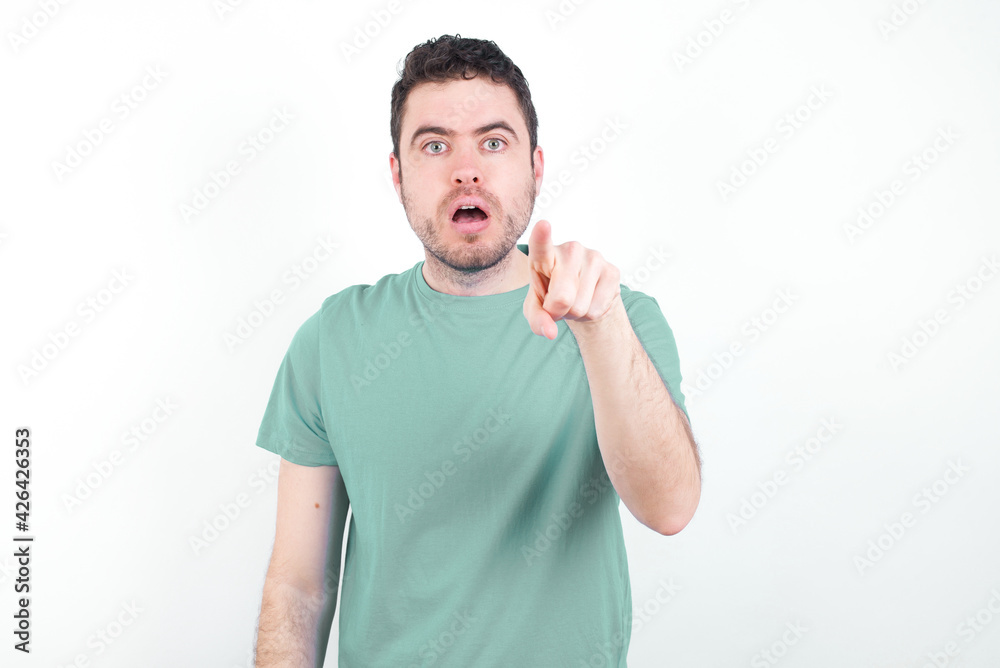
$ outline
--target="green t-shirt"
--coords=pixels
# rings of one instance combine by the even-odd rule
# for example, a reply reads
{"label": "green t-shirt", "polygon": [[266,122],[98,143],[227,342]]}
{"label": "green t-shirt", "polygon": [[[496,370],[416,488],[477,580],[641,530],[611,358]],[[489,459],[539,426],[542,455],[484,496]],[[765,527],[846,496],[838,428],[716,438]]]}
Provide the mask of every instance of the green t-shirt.
{"label": "green t-shirt", "polygon": [[[521,310],[529,287],[487,296],[453,296],[433,290],[423,278],[423,260],[406,272],[384,276],[374,285],[353,285],[331,296],[297,331],[281,364],[255,443],[295,464],[340,466],[353,513],[349,529],[340,606],[339,661],[340,668],[396,668],[412,666],[624,667],[632,626],[631,590],[617,494],[609,480],[598,445],[588,378],[575,338],[561,319],[555,341],[533,334]],[[684,410],[678,356],[673,335],[654,298],[622,285],[622,299],[633,328],[675,401]]]}

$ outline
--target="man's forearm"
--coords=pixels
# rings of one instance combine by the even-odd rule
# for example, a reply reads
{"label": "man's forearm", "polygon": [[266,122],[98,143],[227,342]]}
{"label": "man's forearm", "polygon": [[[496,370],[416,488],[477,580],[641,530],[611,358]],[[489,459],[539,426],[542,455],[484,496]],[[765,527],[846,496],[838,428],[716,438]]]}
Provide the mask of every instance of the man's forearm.
{"label": "man's forearm", "polygon": [[311,594],[275,579],[268,577],[265,581],[256,645],[256,668],[314,668],[322,665],[325,654],[336,598],[336,590],[332,596],[323,592]]}
{"label": "man's forearm", "polygon": [[669,535],[681,530],[692,517],[699,502],[701,487],[700,457],[686,417],[675,403],[634,331],[619,295],[605,319],[594,323],[566,321],[578,343],[592,396],[598,442],[609,477],[620,498],[639,521],[661,533]]}

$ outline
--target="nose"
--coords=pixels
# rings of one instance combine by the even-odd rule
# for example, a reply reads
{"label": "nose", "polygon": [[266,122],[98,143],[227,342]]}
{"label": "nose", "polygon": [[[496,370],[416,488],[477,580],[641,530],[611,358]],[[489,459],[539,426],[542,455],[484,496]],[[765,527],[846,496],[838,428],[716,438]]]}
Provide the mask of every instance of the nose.
{"label": "nose", "polygon": [[474,148],[455,152],[454,158],[455,162],[451,177],[453,185],[468,185],[472,184],[481,185],[483,181],[483,172],[479,163],[479,158]]}

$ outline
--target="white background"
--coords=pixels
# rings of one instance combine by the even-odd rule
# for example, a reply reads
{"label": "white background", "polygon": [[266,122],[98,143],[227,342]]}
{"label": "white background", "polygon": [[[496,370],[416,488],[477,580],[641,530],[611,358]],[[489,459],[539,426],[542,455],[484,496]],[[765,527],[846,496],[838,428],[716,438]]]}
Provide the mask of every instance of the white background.
{"label": "white background", "polygon": [[[282,354],[296,329],[331,293],[407,269],[424,256],[388,180],[390,90],[398,63],[413,46],[444,33],[492,39],[522,68],[532,88],[549,185],[565,169],[571,185],[538,201],[532,220],[550,219],[556,244],[576,239],[620,267],[625,284],[656,297],[676,336],[693,428],[704,458],[703,500],[690,526],[673,538],[640,526],[622,504],[637,623],[629,652],[629,666],[854,666],[1000,666],[998,351],[1000,281],[984,263],[1000,251],[996,197],[1000,160],[1000,5],[987,0],[939,1],[563,2],[452,3],[429,0],[354,3],[244,1],[229,12],[212,2],[69,2],[47,19],[39,2],[16,0],[2,8],[0,270],[3,322],[2,420],[0,594],[4,665],[80,666],[248,666],[274,528],[277,458],[253,443]],[[32,654],[13,652],[13,430],[32,429]],[[193,217],[180,211],[233,159],[242,170]],[[284,298],[239,346],[225,339],[276,289]],[[277,108],[294,119],[249,161],[240,146],[267,126]],[[285,274],[310,259],[321,237],[339,247],[297,286]],[[55,167],[80,146],[87,155],[68,171]],[[856,229],[859,206],[880,214]],[[134,428],[144,436],[131,451],[122,436]],[[85,317],[87,299],[104,299],[101,312]],[[103,118],[113,129],[87,150]],[[811,448],[810,460],[794,465],[795,449]],[[157,401],[177,406],[158,423]],[[792,306],[770,311],[783,290]],[[222,512],[246,500],[235,520]],[[335,666],[336,620],[328,655]],[[122,94],[135,106],[123,118]]]}

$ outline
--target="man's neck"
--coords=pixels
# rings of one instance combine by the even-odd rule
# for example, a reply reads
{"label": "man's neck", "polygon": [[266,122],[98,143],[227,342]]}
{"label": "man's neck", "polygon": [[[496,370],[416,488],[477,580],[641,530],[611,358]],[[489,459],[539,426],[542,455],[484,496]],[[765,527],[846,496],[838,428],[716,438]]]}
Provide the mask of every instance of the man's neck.
{"label": "man's neck", "polygon": [[471,274],[455,271],[439,262],[428,253],[422,269],[423,276],[428,285],[435,291],[458,296],[483,296],[513,291],[528,285],[530,281],[530,272],[528,256],[515,245],[507,256],[500,262],[489,269]]}

